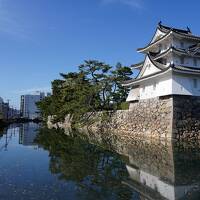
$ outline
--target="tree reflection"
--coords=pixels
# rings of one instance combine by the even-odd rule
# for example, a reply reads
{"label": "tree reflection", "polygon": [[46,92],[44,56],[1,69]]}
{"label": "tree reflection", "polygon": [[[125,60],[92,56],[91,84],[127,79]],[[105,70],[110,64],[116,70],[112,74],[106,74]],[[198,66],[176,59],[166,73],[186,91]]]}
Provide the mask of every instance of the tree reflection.
{"label": "tree reflection", "polygon": [[94,199],[95,196],[98,200],[106,197],[108,199],[132,199],[134,194],[129,188],[121,184],[122,179],[126,179],[128,176],[125,165],[120,158],[119,154],[114,154],[104,149],[97,146],[91,144],[86,141],[81,139],[77,136],[70,137],[63,134],[61,130],[57,130],[41,129],[36,139],[36,142],[45,149],[49,151],[50,161],[49,168],[52,174],[56,174],[60,180],[71,181],[76,184],[77,190],[80,195],[87,194],[87,198]]}

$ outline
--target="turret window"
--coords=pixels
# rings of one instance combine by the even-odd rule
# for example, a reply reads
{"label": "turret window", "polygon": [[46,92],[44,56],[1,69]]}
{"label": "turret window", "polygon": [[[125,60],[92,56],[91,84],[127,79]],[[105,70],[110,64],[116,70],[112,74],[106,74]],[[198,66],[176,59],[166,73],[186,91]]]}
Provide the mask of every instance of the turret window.
{"label": "turret window", "polygon": [[163,64],[166,65],[167,63],[167,59],[162,59]]}
{"label": "turret window", "polygon": [[153,90],[156,90],[156,83],[154,83],[153,86]]}
{"label": "turret window", "polygon": [[163,50],[162,49],[162,44],[159,44],[159,51]]}
{"label": "turret window", "polygon": [[197,88],[197,79],[193,79],[193,87],[196,88]]}
{"label": "turret window", "polygon": [[183,50],[184,47],[184,42],[181,42],[180,45]]}
{"label": "turret window", "polygon": [[184,64],[184,57],[181,57],[180,59],[180,63],[183,64]]}
{"label": "turret window", "polygon": [[197,59],[195,57],[193,60],[193,65],[196,66],[197,66]]}

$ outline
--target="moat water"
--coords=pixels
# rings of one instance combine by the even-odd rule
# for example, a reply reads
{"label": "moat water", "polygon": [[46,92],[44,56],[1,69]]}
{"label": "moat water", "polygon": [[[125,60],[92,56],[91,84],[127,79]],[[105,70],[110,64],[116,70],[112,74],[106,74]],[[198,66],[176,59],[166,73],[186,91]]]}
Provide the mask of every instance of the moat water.
{"label": "moat water", "polygon": [[187,144],[183,143],[170,143],[163,141],[147,141],[141,140],[133,141],[128,143],[122,140],[114,140],[108,144],[97,138],[95,143],[95,137],[91,140],[86,137],[81,137],[75,133],[67,135],[59,131],[42,128],[39,125],[32,123],[12,125],[0,132],[0,200],[27,200],[31,199],[44,200],[96,200],[100,199],[116,200],[120,199],[125,200],[181,200],[185,199],[192,200],[200,200],[200,145],[196,143]]}

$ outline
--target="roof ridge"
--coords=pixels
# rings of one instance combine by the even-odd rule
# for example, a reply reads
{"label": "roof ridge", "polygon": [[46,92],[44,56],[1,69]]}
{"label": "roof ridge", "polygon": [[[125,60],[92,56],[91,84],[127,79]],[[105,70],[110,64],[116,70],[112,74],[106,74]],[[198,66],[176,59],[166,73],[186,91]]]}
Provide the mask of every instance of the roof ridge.
{"label": "roof ridge", "polygon": [[188,25],[186,29],[177,28],[164,25],[163,26],[161,20],[158,24],[158,27],[162,29],[172,30],[184,33],[188,34],[192,34],[192,33],[189,27],[188,28]]}

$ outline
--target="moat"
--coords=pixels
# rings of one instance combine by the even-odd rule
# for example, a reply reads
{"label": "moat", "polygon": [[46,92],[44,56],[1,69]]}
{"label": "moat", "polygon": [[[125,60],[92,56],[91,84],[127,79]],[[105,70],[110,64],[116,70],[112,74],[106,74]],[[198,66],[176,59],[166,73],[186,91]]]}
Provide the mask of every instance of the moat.
{"label": "moat", "polygon": [[121,138],[115,138],[108,141],[104,141],[95,134],[85,135],[80,135],[80,133],[68,132],[64,133],[60,130],[43,128],[39,125],[32,123],[10,125],[8,128],[0,131],[0,199],[12,200],[15,199],[25,200],[32,199],[43,200],[48,199],[55,200],[59,199],[81,200],[106,199],[113,200],[117,199],[128,200],[180,200],[185,199],[192,200],[196,200],[200,199],[200,147],[199,142],[187,143],[170,143],[167,141],[158,141],[138,139],[134,141],[126,141]]}

